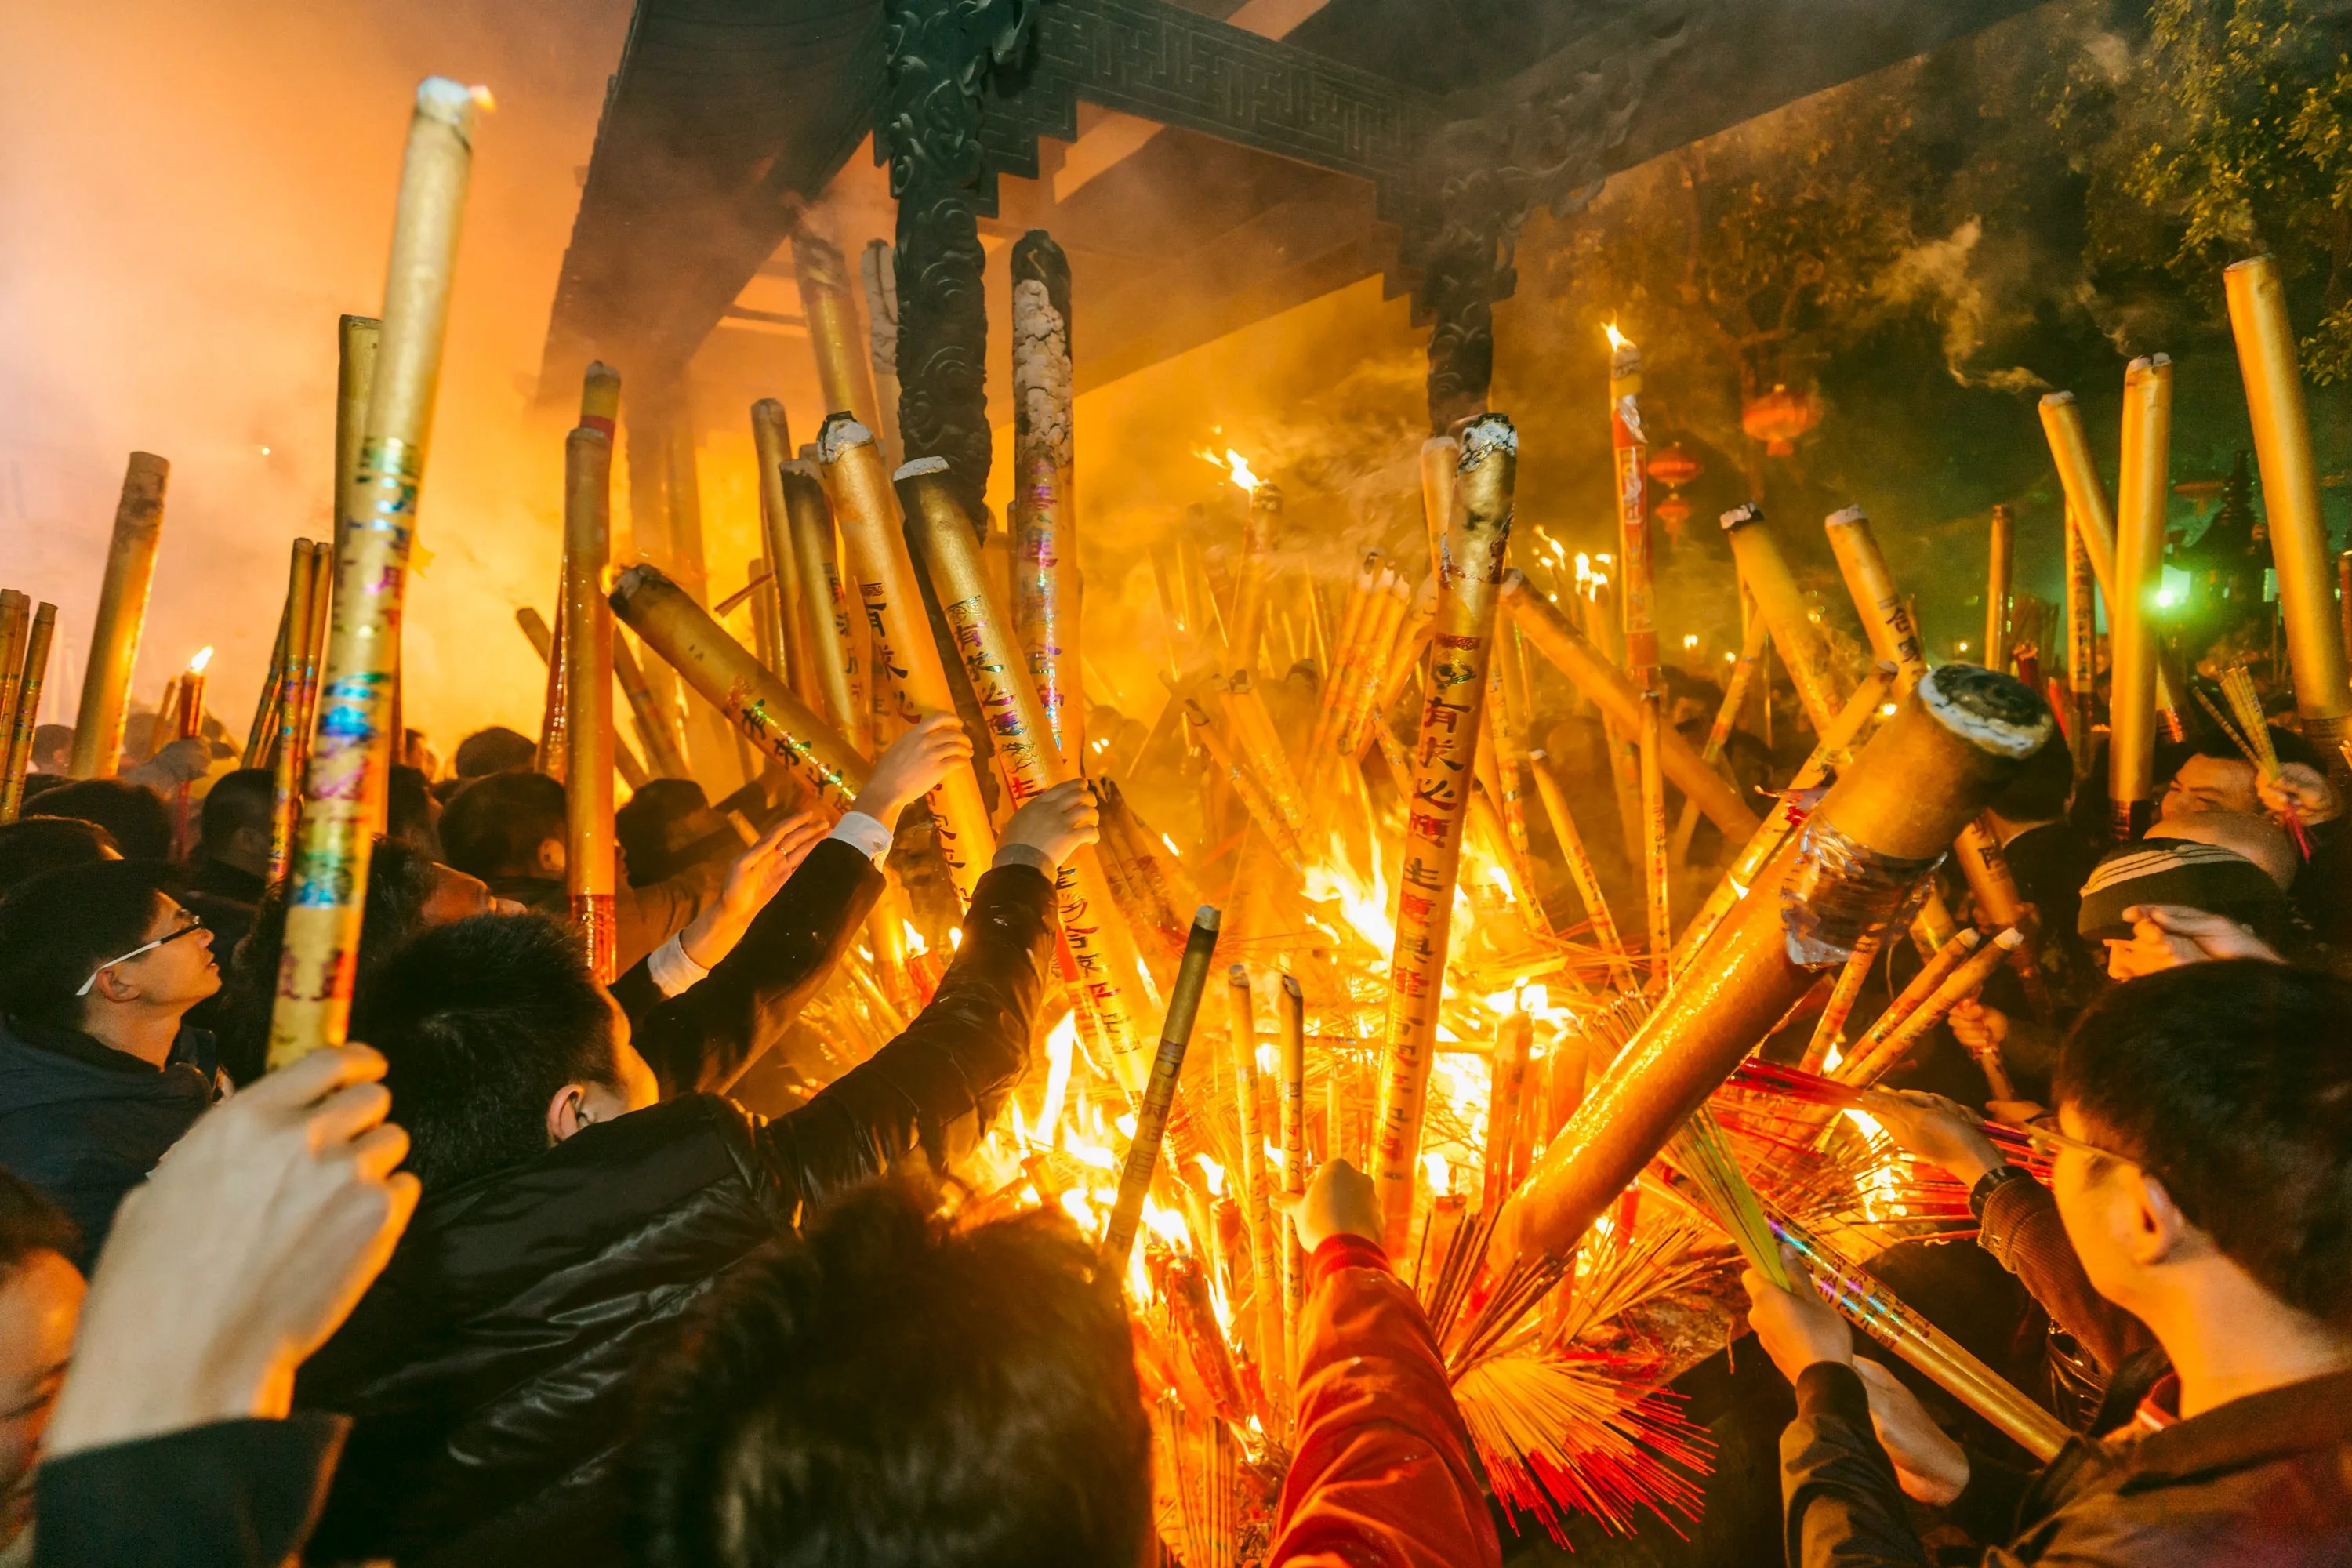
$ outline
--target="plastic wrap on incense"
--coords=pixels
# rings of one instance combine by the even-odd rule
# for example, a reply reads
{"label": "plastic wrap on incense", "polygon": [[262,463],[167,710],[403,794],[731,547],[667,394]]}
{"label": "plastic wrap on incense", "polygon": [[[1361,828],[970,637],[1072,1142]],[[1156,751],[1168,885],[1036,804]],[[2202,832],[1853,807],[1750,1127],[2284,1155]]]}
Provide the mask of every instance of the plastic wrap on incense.
{"label": "plastic wrap on incense", "polygon": [[1262,480],[1252,489],[1244,523],[1233,620],[1227,640],[1226,666],[1228,672],[1255,670],[1265,630],[1266,601],[1275,539],[1280,529],[1284,504],[1277,486]]}
{"label": "plastic wrap on incense", "polygon": [[878,416],[867,344],[865,341],[845,258],[840,249],[803,220],[792,237],[794,271],[825,409],[847,413],[870,431]]}
{"label": "plastic wrap on incense", "polygon": [[283,875],[290,863],[300,811],[303,751],[301,724],[308,706],[306,689],[311,676],[308,650],[313,646],[314,580],[319,558],[310,540],[297,539],[289,551],[287,601],[289,647],[273,721],[274,737],[269,752],[273,779],[273,813],[269,873],[272,882]]}
{"label": "plastic wrap on incense", "polygon": [[875,751],[872,702],[867,690],[868,670],[861,655],[868,641],[861,616],[853,613],[842,579],[832,510],[815,464],[804,458],[784,466],[781,478],[802,601],[797,612],[810,652],[814,683],[821,701],[814,704],[834,720],[836,729],[860,751],[871,754]]}
{"label": "plastic wrap on incense", "polygon": [[[2068,639],[2066,688],[2074,720],[2070,737],[2074,743],[2074,776],[2078,785],[2090,776],[2095,756],[2094,725],[2096,674],[2095,587],[2082,531],[2070,503],[2064,525],[2065,610]],[[2347,582],[2344,602],[2345,614],[2352,618],[2352,582]]]}
{"label": "plastic wrap on incense", "polygon": [[583,424],[567,437],[564,576],[562,609],[565,655],[562,700],[566,742],[566,888],[571,920],[584,940],[593,972],[606,984],[615,977],[614,727],[611,668],[614,629],[602,588],[609,557],[611,437]]}
{"label": "plastic wrap on incense", "polygon": [[1054,739],[1067,757],[1083,756],[1085,704],[1080,664],[1078,553],[1075,510],[1069,268],[1060,247],[1043,230],[1032,230],[1015,242],[1010,253],[1013,416],[1012,497],[1008,518],[1013,547],[1012,611],[1014,627]]}
{"label": "plastic wrap on incense", "polygon": [[1770,630],[1772,640],[1789,671],[1801,701],[1817,733],[1827,733],[1840,706],[1839,683],[1821,629],[1811,617],[1759,505],[1751,500],[1723,513],[1720,524],[1730,542],[1740,577]]}
{"label": "plastic wrap on incense", "polygon": [[1609,396],[1615,498],[1620,536],[1619,577],[1626,670],[1636,687],[1647,691],[1660,680],[1650,526],[1646,502],[1646,441],[1637,401],[1642,385],[1642,363],[1638,347],[1630,342],[1613,342],[1609,384]]}
{"label": "plastic wrap on incense", "polygon": [[775,585],[772,605],[783,663],[772,667],[807,707],[830,713],[837,729],[856,745],[859,740],[855,728],[843,722],[843,714],[834,711],[812,663],[810,603],[802,580],[803,564],[795,546],[786,497],[784,470],[795,458],[789,442],[784,405],[774,399],[761,399],[751,405],[764,553]]}
{"label": "plastic wrap on incense", "polygon": [[904,456],[898,420],[898,404],[901,393],[897,357],[899,316],[894,249],[887,241],[870,239],[860,255],[860,270],[866,302],[870,362],[876,395],[881,440],[888,455]]}
{"label": "plastic wrap on incense", "polygon": [[[1305,1192],[1307,1163],[1305,1084],[1306,1079],[1303,992],[1296,977],[1285,973],[1280,979],[1276,1001],[1280,1058],[1280,1121],[1284,1196],[1295,1200]],[[1285,1369],[1286,1382],[1295,1391],[1298,1344],[1297,1327],[1305,1296],[1305,1253],[1294,1224],[1286,1216],[1276,1222],[1283,1253]]]}
{"label": "plastic wrap on incense", "polygon": [[[1724,696],[1701,753],[1701,761],[1718,770],[1730,736],[1746,704],[1769,634],[1760,616],[1748,616],[1742,648],[1724,689]],[[1686,795],[1676,827],[1671,852],[1675,863],[1686,863],[1700,813],[1696,802]]]}
{"label": "plastic wrap on incense", "polygon": [[[2074,534],[2083,546],[2100,596],[2106,601],[2112,624],[2116,603],[2116,517],[2093,457],[2076,399],[2072,392],[2061,391],[2046,395],[2040,400],[2039,411],[2061,482]],[[2168,677],[2159,665],[2155,680],[2158,718],[2176,738],[2185,733],[2184,720]]]}
{"label": "plastic wrap on incense", "polygon": [[2352,687],[2347,687],[2347,663],[2330,601],[2327,542],[2294,332],[2288,319],[2284,286],[2275,258],[2266,255],[2234,263],[2224,271],[2225,290],[2246,393],[2278,585],[2278,597],[2302,731],[2326,750],[2344,738],[2352,717]]}
{"label": "plastic wrap on incense", "polygon": [[1889,927],[1882,926],[1866,931],[1858,938],[1829,995],[1799,1066],[1806,1072],[1820,1074],[1831,1051],[1844,1040],[1844,1028],[1857,999],[1885,946]]}
{"label": "plastic wrap on incense", "polygon": [[1574,1243],[1682,1123],[1813,984],[1815,965],[1843,962],[1862,933],[1897,912],[1906,890],[2048,735],[2052,721],[2042,700],[2015,681],[1972,666],[1952,665],[1930,672],[1813,808],[1791,853],[1777,857],[1685,967],[1506,1211],[1496,1236],[1499,1260],[1559,1253]]}
{"label": "plastic wrap on incense", "polygon": [[[1081,773],[1055,745],[1008,617],[985,581],[976,541],[943,458],[929,458],[907,464],[896,477],[913,537],[919,541],[950,631],[992,735],[997,760],[1014,805]],[[1139,1006],[1151,999],[1134,939],[1114,897],[1097,847],[1082,845],[1066,861],[1055,885],[1063,934],[1088,1008],[1112,1053],[1115,1076],[1129,1092],[1142,1089],[1147,1075]]]}
{"label": "plastic wrap on incense", "polygon": [[1460,443],[1452,436],[1439,436],[1424,440],[1420,454],[1420,473],[1424,521],[1432,580],[1441,579],[1445,574],[1444,544],[1453,519],[1461,452]]}
{"label": "plastic wrap on incense", "polygon": [[1141,1218],[1144,1199],[1152,1183],[1185,1056],[1213,958],[1221,911],[1205,904],[1196,910],[1169,1000],[1159,1045],[1137,1113],[1137,1126],[1123,1164],[1118,1192],[1104,1234],[1100,1253],[1105,1268],[1122,1275]]}
{"label": "plastic wrap on incense", "polygon": [[1870,1046],[1866,1053],[1861,1047],[1832,1076],[1857,1087],[1869,1087],[1899,1065],[1929,1030],[1940,1024],[1954,1006],[1976,994],[1994,969],[2008,962],[2023,942],[2023,931],[2013,926],[2000,931],[1991,942],[1975,949],[1944,978],[1932,994],[1907,1015],[1901,1023]]}
{"label": "plastic wrap on incense", "polygon": [[[956,704],[898,522],[899,504],[871,433],[856,420],[836,413],[826,418],[817,440],[820,470],[873,638],[877,679],[890,680],[902,721],[912,722],[925,712],[955,712]],[[973,887],[993,856],[993,832],[976,774],[971,767],[957,766],[929,797],[941,851],[961,901],[968,906]]]}
{"label": "plastic wrap on incense", "polygon": [[1628,985],[1633,984],[1633,969],[1580,831],[1571,816],[1564,793],[1540,753],[1530,753],[1530,773],[1536,791],[1593,931],[1595,941],[1610,957],[1612,965]]}
{"label": "plastic wrap on incense", "polygon": [[73,778],[112,777],[118,764],[131,671],[135,662],[159,542],[169,464],[163,457],[134,451],[129,457],[92,627],[68,772]]}
{"label": "plastic wrap on incense", "polygon": [[339,574],[304,807],[290,873],[284,945],[268,1050],[272,1068],[345,1037],[373,831],[381,821],[393,752],[389,719],[403,601],[446,326],[457,243],[470,166],[473,123],[483,93],[433,77],[417,89],[395,213],[382,334],[356,473],[342,500]]}
{"label": "plastic wrap on incense", "polygon": [[16,708],[7,732],[0,735],[0,825],[16,820],[21,811],[25,782],[39,719],[40,706],[53,640],[57,611],[55,604],[40,603],[35,610],[27,634]]}
{"label": "plastic wrap on incense", "polygon": [[1868,515],[1857,505],[1830,514],[1823,526],[1875,658],[1896,667],[1896,692],[1907,692],[1927,668],[1918,628],[1886,565]]}
{"label": "plastic wrap on incense", "polygon": [[792,772],[830,811],[845,811],[866,785],[869,764],[823,719],[812,712],[677,584],[650,565],[641,563],[622,573],[609,596],[612,610],[697,692],[714,706],[761,758]]}
{"label": "plastic wrap on incense", "polygon": [[1234,963],[1227,972],[1229,1065],[1239,1131],[1241,1210],[1249,1239],[1260,1369],[1270,1384],[1277,1381],[1284,1363],[1281,1262],[1268,1196],[1269,1184],[1265,1150],[1268,1142],[1264,1114],[1263,1077],[1257,1066],[1253,992],[1245,967]]}
{"label": "plastic wrap on incense", "polygon": [[1821,1293],[1847,1318],[2044,1463],[2053,1458],[2074,1435],[2062,1423],[1895,1296],[1882,1282],[1786,1215],[1773,1215],[1772,1228],[1798,1252]]}
{"label": "plastic wrap on incense", "polygon": [[1982,661],[1987,668],[2008,672],[2012,665],[2011,632],[2015,521],[2009,506],[1996,503],[1992,508],[1989,523],[1988,583],[1986,592],[1986,623]]}
{"label": "plastic wrap on incense", "polygon": [[[1501,587],[1501,600],[1530,643],[1595,702],[1604,716],[1629,736],[1640,732],[1641,694],[1604,654],[1575,629],[1559,608],[1530,585],[1521,573],[1507,573]],[[1760,819],[1740,801],[1736,792],[1679,732],[1668,727],[1660,736],[1659,758],[1664,777],[1696,802],[1728,837],[1744,838],[1757,830]]]}
{"label": "plastic wrap on incense", "polygon": [[1399,1257],[1410,1237],[1425,1101],[1450,942],[1453,905],[1512,516],[1518,438],[1507,416],[1489,413],[1468,422],[1461,437],[1454,522],[1444,544],[1450,569],[1440,589],[1430,675],[1415,751],[1416,776],[1406,816],[1375,1138],[1374,1178],[1381,1198],[1389,1253]]}
{"label": "plastic wrap on incense", "polygon": [[2109,794],[2112,828],[2119,840],[2133,840],[2154,816],[2155,689],[2159,656],[2150,605],[2160,577],[2167,508],[2172,370],[2170,359],[2160,354],[2134,360],[2126,371],[2122,423],[2122,453],[2116,507],[2116,594],[2108,599],[2112,653]]}

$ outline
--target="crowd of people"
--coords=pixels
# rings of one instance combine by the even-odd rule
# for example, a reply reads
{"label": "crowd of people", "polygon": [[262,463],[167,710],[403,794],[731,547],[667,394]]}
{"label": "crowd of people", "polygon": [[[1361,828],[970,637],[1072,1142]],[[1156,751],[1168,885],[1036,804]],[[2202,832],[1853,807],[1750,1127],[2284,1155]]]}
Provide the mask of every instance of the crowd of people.
{"label": "crowd of people", "polygon": [[[714,805],[685,781],[656,781],[623,810],[616,981],[602,984],[564,921],[564,798],[522,735],[486,731],[457,747],[448,777],[415,737],[370,871],[350,1044],[268,1070],[268,1033],[285,921],[267,773],[218,770],[203,742],[177,742],[113,780],[66,781],[50,735],[21,821],[0,827],[0,1563],[635,1563],[653,1568],[1147,1563],[1166,1560],[1154,1522],[1150,1429],[1121,1283],[1058,1208],[960,1225],[940,1194],[1029,1068],[1054,982],[1055,874],[1098,826],[1084,783],[1050,789],[1010,815],[936,993],[898,1037],[845,1073],[759,1110],[730,1095],[826,984],[875,905],[901,813],[972,753],[962,727],[942,714],[891,744],[838,823],[753,791]],[[2038,1474],[1946,1428],[1817,1295],[1748,1274],[1752,1327],[1798,1401],[1781,1448],[1787,1540],[1790,1564],[1928,1563],[1927,1524],[1991,1563],[2352,1563],[2352,983],[2336,973],[2352,931],[2344,802],[2320,755],[2282,729],[2276,775],[2210,744],[2179,747],[2155,828],[2105,851],[2062,741],[2033,758],[1989,817],[2038,917],[2042,1002],[2000,974],[1878,1119],[1906,1150],[1968,1184],[1981,1249],[2017,1278],[2083,1391],[2074,1441]],[[1286,1213],[1307,1258],[1292,1452],[1264,1560],[1285,1568],[1499,1565],[1503,1538],[1428,1322],[1385,1254],[1371,1182],[1331,1159]],[[2055,1149],[2046,1183],[2000,1155],[1983,1120],[2012,1121]],[[2011,1064],[2017,1099],[1996,1103],[1962,1074],[1987,1049]],[[193,780],[205,783],[185,852],[167,802]]]}

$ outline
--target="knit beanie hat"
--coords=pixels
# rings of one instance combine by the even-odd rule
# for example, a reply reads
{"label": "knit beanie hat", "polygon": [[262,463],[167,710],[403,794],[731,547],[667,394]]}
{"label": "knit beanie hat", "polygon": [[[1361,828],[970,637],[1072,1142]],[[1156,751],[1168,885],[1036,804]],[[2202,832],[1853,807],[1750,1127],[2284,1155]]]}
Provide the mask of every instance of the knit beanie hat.
{"label": "knit beanie hat", "polygon": [[2085,940],[2128,939],[2133,930],[2122,912],[2132,906],[2164,904],[2193,908],[2250,924],[2259,931],[2275,930],[2289,920],[2289,905],[2271,875],[2256,863],[2228,849],[2189,840],[2152,837],[2112,850],[2097,863],[2083,888],[2077,931]]}

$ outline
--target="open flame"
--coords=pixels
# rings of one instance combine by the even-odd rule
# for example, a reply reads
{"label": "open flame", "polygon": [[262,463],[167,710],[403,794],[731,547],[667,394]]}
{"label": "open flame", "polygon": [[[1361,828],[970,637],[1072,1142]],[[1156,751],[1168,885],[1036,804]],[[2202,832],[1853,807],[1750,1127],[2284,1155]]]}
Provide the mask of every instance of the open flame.
{"label": "open flame", "polygon": [[1395,933],[1392,918],[1393,900],[1376,858],[1368,877],[1360,875],[1349,862],[1343,845],[1334,834],[1327,857],[1303,869],[1303,889],[1307,900],[1319,903],[1337,902],[1348,926],[1385,958],[1393,956]]}
{"label": "open flame", "polygon": [[1229,447],[1222,457],[1208,448],[1198,449],[1197,455],[1211,465],[1225,470],[1231,482],[1247,492],[1254,492],[1260,481],[1244,457]]}
{"label": "open flame", "polygon": [[1631,342],[1619,329],[1615,322],[1612,321],[1604,324],[1604,331],[1612,352],[1623,348]]}
{"label": "open flame", "polygon": [[190,674],[200,674],[205,671],[215,651],[214,647],[206,646],[198,651],[192,658],[186,668]]}

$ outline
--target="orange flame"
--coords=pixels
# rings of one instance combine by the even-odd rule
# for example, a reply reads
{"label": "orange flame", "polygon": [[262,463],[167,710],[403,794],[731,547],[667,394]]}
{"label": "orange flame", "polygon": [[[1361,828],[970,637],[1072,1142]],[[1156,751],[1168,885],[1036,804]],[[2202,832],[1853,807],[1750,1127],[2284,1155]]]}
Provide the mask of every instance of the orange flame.
{"label": "orange flame", "polygon": [[1197,455],[1211,465],[1226,471],[1230,481],[1247,492],[1253,492],[1260,481],[1251,468],[1247,459],[1229,447],[1222,457],[1207,448],[1197,449]]}
{"label": "orange flame", "polygon": [[200,674],[205,669],[215,651],[211,646],[206,646],[192,658],[187,667],[188,673]]}

